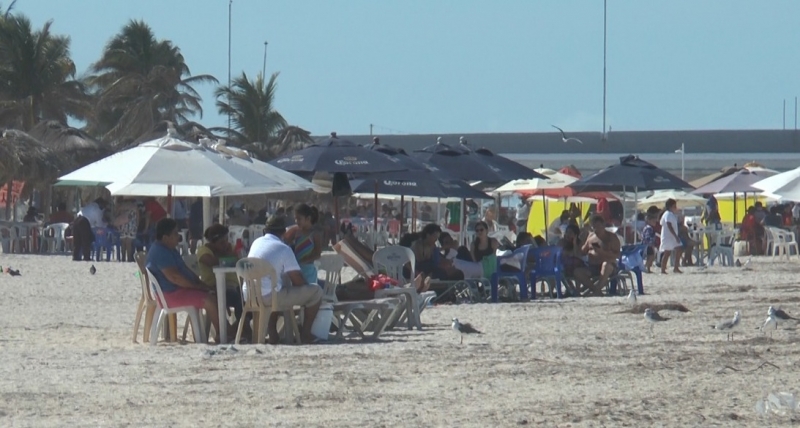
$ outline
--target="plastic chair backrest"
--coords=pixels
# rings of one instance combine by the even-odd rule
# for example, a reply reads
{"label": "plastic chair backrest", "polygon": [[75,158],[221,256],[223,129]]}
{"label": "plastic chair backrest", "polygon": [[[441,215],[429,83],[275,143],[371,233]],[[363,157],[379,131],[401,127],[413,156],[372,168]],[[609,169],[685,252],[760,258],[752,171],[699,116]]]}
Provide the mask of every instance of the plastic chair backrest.
{"label": "plastic chair backrest", "polygon": [[242,258],[236,264],[236,274],[247,287],[245,306],[254,307],[265,307],[262,294],[262,278],[269,276],[272,289],[270,294],[272,310],[278,310],[278,305],[276,288],[277,284],[277,275],[273,266],[265,260],[257,258]]}
{"label": "plastic chair backrest", "polygon": [[254,241],[258,238],[264,236],[265,225],[260,225],[254,224],[247,227],[250,235],[249,238],[251,245],[253,241]]}
{"label": "plastic chair backrest", "polygon": [[[497,256],[496,259],[497,272],[501,272],[500,266],[504,264],[512,266],[516,266],[519,265],[520,271],[524,273],[526,270],[529,251],[531,250],[532,245],[525,245],[521,247],[516,249],[510,254],[502,256]],[[515,262],[508,263],[507,261],[513,261]]]}
{"label": "plastic chair backrest", "polygon": [[373,255],[373,269],[379,272],[385,271],[386,275],[398,281],[402,282],[406,281],[403,274],[404,265],[410,263],[410,278],[407,280],[413,280],[415,276],[415,257],[413,251],[409,248],[398,246],[387,246],[376,251]]}
{"label": "plastic chair backrest", "polygon": [[142,288],[142,294],[148,302],[155,302],[155,298],[153,295],[151,287],[149,285],[149,276],[148,272],[146,268],[146,263],[147,253],[140,251],[134,255],[134,259],[138,266],[139,270],[139,274],[140,284]]}
{"label": "plastic chair backrest", "polygon": [[155,291],[156,297],[156,301],[160,307],[165,309],[169,309],[169,308],[164,297],[163,292],[159,283],[155,276],[149,268],[145,267],[150,284],[151,283],[152,287]]}
{"label": "plastic chair backrest", "polygon": [[561,248],[557,246],[549,246],[547,247],[541,247],[532,249],[536,261],[535,270],[537,276],[551,276],[560,273],[561,269]]}
{"label": "plastic chair backrest", "polygon": [[199,262],[196,254],[186,254],[182,256],[184,262],[189,269],[196,274],[199,274]]}
{"label": "plastic chair backrest", "polygon": [[341,272],[344,266],[344,260],[339,254],[326,254],[314,262],[318,270],[322,270],[326,272],[325,283],[325,296],[335,296],[336,287],[341,284]]}
{"label": "plastic chair backrest", "polygon": [[231,244],[235,245],[238,239],[242,239],[244,243],[244,231],[248,229],[247,227],[243,226],[229,226],[228,228],[229,230],[228,239]]}

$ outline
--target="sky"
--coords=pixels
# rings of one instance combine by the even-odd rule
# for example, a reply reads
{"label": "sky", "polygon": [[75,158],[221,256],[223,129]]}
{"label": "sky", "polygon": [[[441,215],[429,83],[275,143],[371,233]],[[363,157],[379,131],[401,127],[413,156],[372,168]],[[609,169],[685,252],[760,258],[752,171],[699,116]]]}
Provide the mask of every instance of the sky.
{"label": "sky", "polygon": [[[369,134],[371,123],[375,134],[413,134],[553,131],[551,123],[570,131],[603,131],[603,0],[291,0],[233,0],[231,18],[231,74],[253,77],[262,71],[265,40],[268,44],[266,73],[280,72],[275,106],[289,122],[321,136],[333,131],[343,134]],[[786,128],[795,127],[795,97],[800,96],[800,0],[673,0],[667,1],[607,0],[607,123],[613,130],[782,129],[783,104],[786,99]],[[52,32],[71,36],[72,58],[81,73],[98,59],[105,44],[132,18],[147,21],[159,39],[169,39],[180,48],[193,74],[211,74],[226,84],[228,76],[228,0],[18,0],[15,11],[28,16],[37,28],[53,19]],[[227,120],[216,112],[213,84],[196,86],[203,98],[204,115],[195,119],[208,127],[225,125]]]}

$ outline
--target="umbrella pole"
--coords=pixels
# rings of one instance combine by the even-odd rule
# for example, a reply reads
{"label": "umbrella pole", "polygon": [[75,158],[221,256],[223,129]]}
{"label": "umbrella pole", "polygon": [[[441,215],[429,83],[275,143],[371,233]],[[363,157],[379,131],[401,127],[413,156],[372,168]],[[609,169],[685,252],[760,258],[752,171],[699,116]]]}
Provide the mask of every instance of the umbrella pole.
{"label": "umbrella pole", "polygon": [[[404,228],[405,213],[404,206],[404,195],[401,195],[400,200],[400,233],[401,235]],[[399,235],[398,238],[399,240]]]}
{"label": "umbrella pole", "polygon": [[203,229],[204,231],[213,224],[213,221],[211,205],[211,197],[202,197],[203,215]]}
{"label": "umbrella pole", "polygon": [[465,231],[466,225],[465,199],[463,197],[460,202],[460,208],[459,231],[459,242],[462,242],[462,245],[464,245],[466,241],[466,235]]}
{"label": "umbrella pole", "polygon": [[379,181],[375,180],[374,189],[375,193],[374,194],[374,205],[373,210],[374,214],[373,233],[372,232],[374,250],[377,250],[377,244],[378,222],[378,182]]}
{"label": "umbrella pole", "polygon": [[219,201],[219,224],[224,224],[225,208],[225,198],[224,196],[220,196]]}
{"label": "umbrella pole", "polygon": [[543,211],[544,216],[545,234],[545,240],[548,245],[549,245],[549,228],[547,204],[544,193],[542,193]]}
{"label": "umbrella pole", "polygon": [[412,233],[416,233],[416,203],[415,199],[412,198],[411,205],[411,223]]}
{"label": "umbrella pole", "polygon": [[[435,222],[439,223],[441,220],[441,198],[437,198],[437,221]],[[447,222],[444,223],[447,224]]]}
{"label": "umbrella pole", "polygon": [[733,197],[733,225],[734,229],[736,227],[737,217],[737,201],[736,192],[734,192]]}
{"label": "umbrella pole", "polygon": [[638,243],[637,231],[638,229],[638,187],[635,187],[634,195],[635,197],[634,205],[634,209],[635,215],[633,225],[633,232],[634,238],[633,243],[634,245]]}
{"label": "umbrella pole", "polygon": [[337,243],[339,240],[339,235],[341,228],[339,213],[338,199],[337,197],[332,195],[333,200],[334,212],[334,217],[336,225],[336,229],[335,234]]}
{"label": "umbrella pole", "polygon": [[166,208],[168,215],[168,217],[173,218],[173,200],[172,189],[173,191],[172,185],[168,185],[167,188],[167,198],[166,202],[167,206]]}

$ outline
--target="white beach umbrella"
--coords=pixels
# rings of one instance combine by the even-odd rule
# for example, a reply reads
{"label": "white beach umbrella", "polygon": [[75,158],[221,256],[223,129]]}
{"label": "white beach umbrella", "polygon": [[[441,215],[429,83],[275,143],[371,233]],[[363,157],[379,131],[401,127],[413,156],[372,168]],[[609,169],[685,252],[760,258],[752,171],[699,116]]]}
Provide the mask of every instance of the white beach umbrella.
{"label": "white beach umbrella", "polygon": [[249,157],[244,151],[219,145],[213,147],[190,143],[169,136],[140,144],[135,147],[102,159],[59,178],[59,185],[110,185],[116,195],[161,196],[166,195],[168,186],[172,187],[172,196],[200,196],[205,197],[313,190],[316,186],[298,176]]}
{"label": "white beach umbrella", "polygon": [[779,197],[784,200],[797,202],[800,201],[800,167],[786,172],[780,173],[754,183],[752,187],[760,189],[772,195]]}
{"label": "white beach umbrella", "polygon": [[546,179],[539,178],[524,180],[513,180],[499,187],[490,193],[493,195],[501,195],[513,193],[532,193],[540,190],[555,189],[561,189],[578,180],[578,179],[569,175],[549,169],[540,168],[535,171],[548,177]]}
{"label": "white beach umbrella", "polygon": [[[316,186],[296,175],[251,158],[243,151],[219,145],[195,144],[180,140],[171,135],[150,141],[100,160],[61,177],[56,185],[95,186],[99,185],[108,186],[114,195],[149,196],[203,197],[208,198],[216,196],[259,194],[314,190]],[[204,223],[210,223],[207,218]]]}
{"label": "white beach umbrella", "polygon": [[676,201],[678,208],[682,209],[685,208],[702,206],[706,204],[706,199],[696,195],[687,193],[680,190],[664,190],[660,191],[656,191],[650,196],[638,201],[637,206],[640,209],[645,209],[653,205],[663,207],[667,200],[672,199]]}

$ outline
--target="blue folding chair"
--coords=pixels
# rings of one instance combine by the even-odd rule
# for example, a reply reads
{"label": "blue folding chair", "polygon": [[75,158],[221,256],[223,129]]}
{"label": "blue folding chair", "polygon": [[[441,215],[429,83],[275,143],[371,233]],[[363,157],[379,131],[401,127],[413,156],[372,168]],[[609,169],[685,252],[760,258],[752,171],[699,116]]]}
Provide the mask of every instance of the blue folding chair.
{"label": "blue folding chair", "polygon": [[120,257],[121,246],[118,234],[112,228],[91,228],[94,235],[94,241],[92,245],[93,257],[96,261],[102,261],[101,252],[102,248],[106,250],[106,261],[110,261],[112,252],[116,248],[118,261]]}
{"label": "blue folding chair", "polygon": [[562,290],[563,270],[561,263],[561,255],[562,249],[558,246],[550,246],[532,249],[536,264],[531,274],[531,283],[534,290],[537,282],[549,278],[553,278],[556,289],[556,294],[559,299],[563,298]]}
{"label": "blue folding chair", "polygon": [[[515,250],[510,254],[505,256],[497,257],[497,266],[496,271],[492,274],[490,279],[491,283],[491,301],[494,303],[498,302],[499,286],[499,279],[507,277],[517,279],[519,283],[520,293],[520,300],[524,301],[528,299],[528,283],[525,276],[528,253],[532,245],[525,245]],[[501,270],[501,266],[505,260],[512,260],[517,259],[520,266],[520,272],[505,272]],[[535,288],[532,292],[532,298],[535,299]]]}
{"label": "blue folding chair", "polygon": [[621,250],[621,256],[618,262],[618,273],[609,280],[609,295],[616,295],[617,289],[617,285],[620,275],[628,273],[628,274],[632,273],[636,277],[637,283],[637,291],[639,295],[644,295],[643,284],[643,276],[641,268],[638,264],[632,267],[628,266],[623,263],[623,260],[636,260],[641,261],[645,260],[647,245],[637,244],[639,245],[631,245],[623,246]]}

